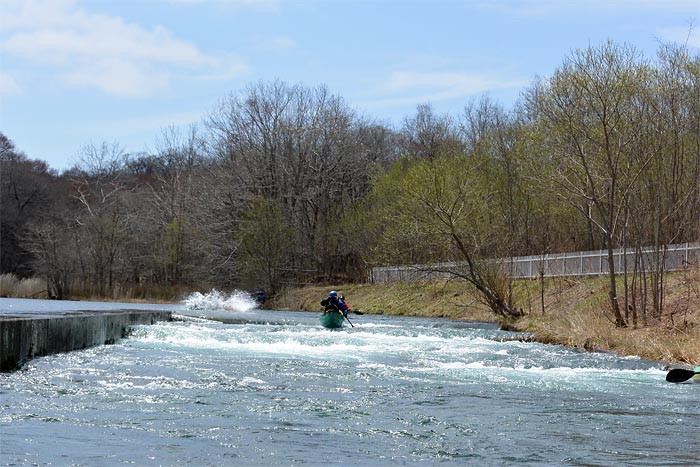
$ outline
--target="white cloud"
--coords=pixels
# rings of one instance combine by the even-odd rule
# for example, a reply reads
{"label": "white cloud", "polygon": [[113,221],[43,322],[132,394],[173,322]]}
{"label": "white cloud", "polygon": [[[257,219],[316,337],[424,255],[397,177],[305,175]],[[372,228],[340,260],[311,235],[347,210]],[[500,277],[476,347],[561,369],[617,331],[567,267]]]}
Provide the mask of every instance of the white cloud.
{"label": "white cloud", "polygon": [[47,1],[30,0],[24,1],[8,0],[0,10],[0,31],[7,31],[0,34],[0,52],[19,60],[41,66],[66,84],[92,87],[113,95],[129,97],[144,97],[167,87],[174,76],[234,78],[245,72],[247,67],[241,58],[206,53],[193,44],[176,37],[168,30],[160,26],[145,28],[138,24],[125,22],[122,18],[86,12],[80,9],[71,0]]}
{"label": "white cloud", "polygon": [[11,31],[32,28],[42,29],[48,27],[52,27],[64,25],[67,18],[64,12],[74,8],[75,0],[57,0],[53,1],[37,0],[3,0],[0,4],[0,31]]}
{"label": "white cloud", "polygon": [[115,58],[106,58],[95,61],[89,66],[79,66],[74,69],[65,71],[61,74],[61,78],[64,83],[78,87],[88,86],[97,88],[107,94],[125,97],[147,97],[161,89],[166,88],[169,82],[169,74],[165,72],[156,72],[152,70],[140,68],[138,64],[132,61]]}

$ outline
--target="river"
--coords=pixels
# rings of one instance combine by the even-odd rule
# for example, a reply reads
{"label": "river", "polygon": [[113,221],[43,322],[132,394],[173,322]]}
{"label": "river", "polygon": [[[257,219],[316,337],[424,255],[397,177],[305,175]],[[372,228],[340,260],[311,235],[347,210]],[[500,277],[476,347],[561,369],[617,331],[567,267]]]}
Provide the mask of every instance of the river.
{"label": "river", "polygon": [[[135,327],[130,336],[119,343],[31,360],[22,371],[0,375],[0,465],[83,466],[202,466],[457,465],[492,466],[517,465],[556,466],[696,466],[700,464],[700,385],[666,383],[661,363],[603,353],[585,353],[562,347],[522,341],[523,335],[498,330],[494,325],[431,319],[350,314],[354,326],[332,331],[320,327],[317,313],[258,310],[246,303],[229,304],[206,299],[193,307],[191,301],[171,308],[184,320]],[[58,302],[31,301],[49,308],[63,306]],[[221,321],[198,319],[204,315]],[[101,305],[120,309],[120,304]]]}

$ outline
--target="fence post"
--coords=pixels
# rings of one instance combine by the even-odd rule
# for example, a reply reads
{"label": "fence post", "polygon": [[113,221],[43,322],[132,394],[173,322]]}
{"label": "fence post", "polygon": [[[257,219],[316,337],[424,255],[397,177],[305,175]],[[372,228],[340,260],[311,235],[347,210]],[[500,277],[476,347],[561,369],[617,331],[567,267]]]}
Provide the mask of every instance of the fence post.
{"label": "fence post", "polygon": [[[579,259],[579,275],[603,275],[603,263],[606,263],[607,251],[603,250],[587,252],[572,252],[570,256],[566,253],[550,255],[549,253],[526,257],[511,258],[508,266],[512,276],[521,269],[519,265],[521,261],[528,261],[527,273],[530,278],[539,275],[540,267],[547,277],[576,274],[573,266],[569,274],[567,267],[567,259]],[[370,281],[374,283],[405,282],[422,278],[426,279],[447,277],[448,273],[421,273],[416,270],[401,266],[372,268],[369,275]],[[668,253],[665,260],[668,265],[669,271],[683,269],[700,262],[700,243],[686,242],[682,244],[666,245],[664,247]],[[613,252],[614,256],[618,257],[614,264],[617,264],[617,273],[622,272],[622,261],[631,257],[633,262],[639,260],[644,264],[651,248],[642,248],[639,252],[619,250]],[[595,270],[594,259],[597,255],[598,259],[598,269]],[[685,265],[678,265],[679,258],[684,259]],[[591,259],[584,264],[584,258]],[[679,254],[680,250],[684,250],[684,255]],[[557,268],[561,259],[562,267]],[[550,260],[554,262],[550,266]]]}
{"label": "fence post", "polygon": [[565,277],[566,275],[567,254],[566,252],[565,252],[564,252],[562,257],[561,255],[562,261],[562,265],[561,269],[559,273],[560,276]]}

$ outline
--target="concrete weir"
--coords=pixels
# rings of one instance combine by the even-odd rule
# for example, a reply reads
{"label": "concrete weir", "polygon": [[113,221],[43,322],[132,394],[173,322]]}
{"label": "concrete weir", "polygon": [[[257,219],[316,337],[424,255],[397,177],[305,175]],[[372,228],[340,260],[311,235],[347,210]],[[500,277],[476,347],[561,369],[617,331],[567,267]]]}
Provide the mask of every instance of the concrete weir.
{"label": "concrete weir", "polygon": [[20,369],[26,362],[35,357],[76,350],[98,345],[111,344],[121,338],[125,337],[130,327],[134,325],[152,324],[158,321],[168,321],[172,319],[172,313],[167,311],[117,310],[104,312],[84,311],[74,311],[49,314],[45,313],[10,315],[0,315],[0,372],[10,372]]}

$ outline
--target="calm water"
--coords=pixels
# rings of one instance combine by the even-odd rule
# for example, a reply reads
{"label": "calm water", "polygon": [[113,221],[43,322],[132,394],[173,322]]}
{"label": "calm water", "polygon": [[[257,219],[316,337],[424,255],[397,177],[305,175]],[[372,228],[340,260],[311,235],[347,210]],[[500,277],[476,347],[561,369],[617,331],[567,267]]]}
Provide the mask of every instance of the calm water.
{"label": "calm water", "polygon": [[498,331],[494,326],[428,319],[350,315],[356,327],[332,331],[320,328],[316,313],[258,311],[245,305],[208,301],[195,312],[184,306],[174,307],[180,313],[218,317],[235,324],[199,320],[163,323],[135,328],[131,336],[116,344],[32,360],[21,372],[0,375],[0,465],[175,466],[263,465],[267,466],[380,465],[506,465],[647,466],[700,464],[700,385],[665,383],[661,364],[600,353],[582,353],[562,348],[518,341],[516,334]]}

